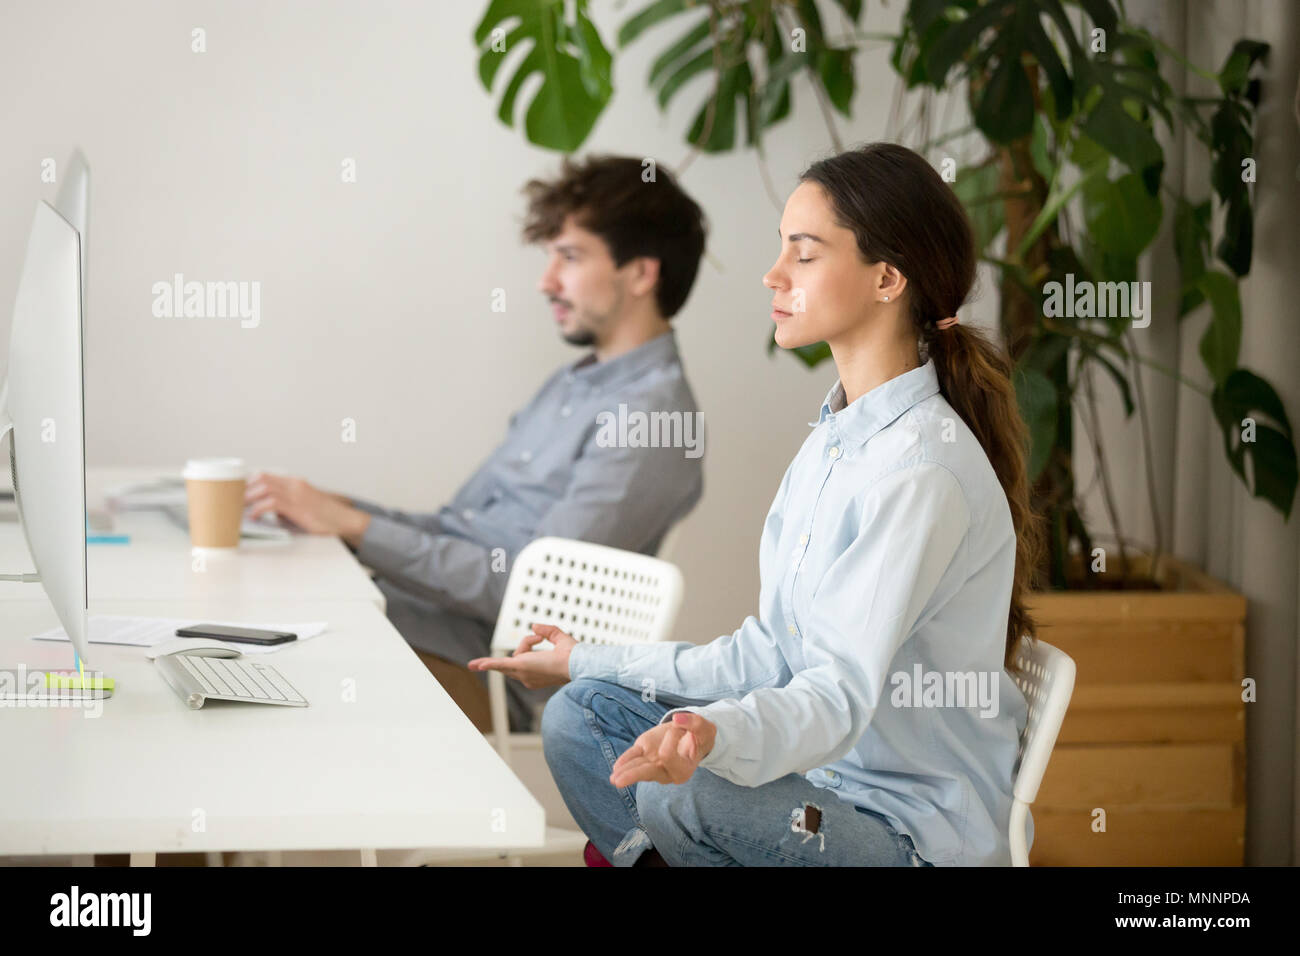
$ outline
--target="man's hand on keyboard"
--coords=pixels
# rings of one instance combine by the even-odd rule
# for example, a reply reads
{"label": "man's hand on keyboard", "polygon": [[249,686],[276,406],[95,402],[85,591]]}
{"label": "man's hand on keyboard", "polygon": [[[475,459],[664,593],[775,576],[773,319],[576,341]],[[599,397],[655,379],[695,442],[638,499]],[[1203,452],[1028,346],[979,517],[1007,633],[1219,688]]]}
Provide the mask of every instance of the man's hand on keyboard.
{"label": "man's hand on keyboard", "polygon": [[316,488],[301,478],[259,472],[250,479],[246,491],[246,504],[250,509],[248,520],[257,521],[263,514],[273,513],[310,533],[338,535],[354,546],[358,545],[370,518],[369,514],[348,504],[338,496]]}
{"label": "man's hand on keyboard", "polygon": [[[577,641],[554,625],[536,624],[532,625],[533,633],[525,636],[512,656],[501,658],[477,658],[468,662],[468,668],[472,671],[497,670],[519,681],[528,689],[566,683],[569,679],[569,659],[570,651]],[[554,646],[552,650],[534,651],[533,646],[543,641],[550,641]]]}

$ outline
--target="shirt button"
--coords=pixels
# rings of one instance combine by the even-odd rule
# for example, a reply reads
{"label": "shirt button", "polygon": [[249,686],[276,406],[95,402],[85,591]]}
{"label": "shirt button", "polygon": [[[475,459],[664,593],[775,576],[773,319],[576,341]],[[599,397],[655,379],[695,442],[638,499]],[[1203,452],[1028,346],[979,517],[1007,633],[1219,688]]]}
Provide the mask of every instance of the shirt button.
{"label": "shirt button", "polygon": [[532,457],[531,451],[525,450],[520,454],[520,458],[522,462],[527,462],[531,461]]}
{"label": "shirt button", "polygon": [[793,625],[788,625],[788,631],[791,636],[797,634],[797,628]]}
{"label": "shirt button", "polygon": [[839,446],[831,446],[828,451],[829,456],[833,459],[838,457],[840,453],[840,449]]}
{"label": "shirt button", "polygon": [[569,405],[565,405],[560,409],[560,413],[562,417],[567,417],[571,414],[572,410]]}
{"label": "shirt button", "polygon": [[808,535],[805,534],[800,536],[799,541],[799,545],[806,545],[808,541]]}
{"label": "shirt button", "polygon": [[461,513],[463,519],[467,521],[471,520],[474,516],[474,512],[469,509],[464,509]]}
{"label": "shirt button", "polygon": [[842,779],[838,773],[834,771],[827,771],[827,779],[831,786],[836,787],[840,786]]}

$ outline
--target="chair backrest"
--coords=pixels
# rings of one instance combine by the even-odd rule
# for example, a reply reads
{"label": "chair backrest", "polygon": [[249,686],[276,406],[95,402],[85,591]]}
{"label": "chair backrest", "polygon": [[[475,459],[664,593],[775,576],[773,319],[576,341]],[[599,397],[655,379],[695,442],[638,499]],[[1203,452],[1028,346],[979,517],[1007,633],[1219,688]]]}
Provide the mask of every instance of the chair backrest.
{"label": "chair backrest", "polygon": [[1029,805],[1034,801],[1053,749],[1071,697],[1076,673],[1075,663],[1067,654],[1040,640],[1029,641],[1022,639],[1014,654],[1012,676],[1028,703],[1028,719],[1021,737],[1019,752],[1020,764],[1014,787],[1015,798]]}
{"label": "chair backrest", "polygon": [[[658,558],[578,540],[546,537],[533,540],[519,553],[513,565],[492,639],[492,650],[514,650],[533,622],[554,624],[577,640],[598,644],[629,644],[669,639],[683,595],[683,579],[678,567]],[[542,642],[540,649],[550,647],[549,642]]]}
{"label": "chair backrest", "polygon": [[1009,844],[1013,867],[1028,867],[1027,823],[1028,807],[1035,799],[1051,755],[1072,694],[1076,670],[1075,662],[1062,651],[1040,640],[1022,639],[1013,656],[1012,676],[1028,703],[1028,718],[1018,746],[1019,766],[1013,789],[1013,801],[1009,824]]}

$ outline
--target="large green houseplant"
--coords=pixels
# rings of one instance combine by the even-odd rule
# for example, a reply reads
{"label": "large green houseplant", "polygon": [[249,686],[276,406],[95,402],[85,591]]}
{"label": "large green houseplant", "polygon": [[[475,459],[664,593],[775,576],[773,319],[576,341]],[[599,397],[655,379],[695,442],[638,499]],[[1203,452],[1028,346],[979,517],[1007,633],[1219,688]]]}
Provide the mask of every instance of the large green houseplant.
{"label": "large green houseplant", "polygon": [[[1298,479],[1294,435],[1278,395],[1266,380],[1238,364],[1243,325],[1237,283],[1250,269],[1252,246],[1253,127],[1260,86],[1250,70],[1269,50],[1265,43],[1240,39],[1218,73],[1200,69],[1137,24],[1109,0],[909,0],[897,35],[865,34],[862,0],[687,0],[653,0],[639,7],[620,25],[617,44],[627,46],[656,24],[680,21],[682,30],[654,61],[648,80],[662,109],[698,75],[711,78],[685,137],[694,148],[713,153],[736,148],[742,124],[745,144],[762,154],[764,132],[791,114],[791,78],[807,75],[834,147],[841,148],[832,111],[850,116],[855,92],[854,59],[864,42],[887,46],[900,89],[920,91],[920,132],[895,136],[943,165],[974,223],[982,256],[1000,275],[1000,328],[1016,365],[1016,391],[1031,434],[1030,464],[1036,507],[1047,517],[1050,547],[1044,582],[1055,588],[1096,585],[1090,561],[1081,562],[1083,579],[1070,574],[1072,544],[1086,557],[1094,547],[1079,511],[1073,469],[1075,442],[1072,409],[1078,407],[1101,465],[1103,496],[1114,515],[1092,385],[1094,368],[1114,382],[1128,415],[1138,412],[1147,442],[1141,367],[1175,375],[1138,354],[1136,332],[1152,320],[1150,300],[1143,316],[1061,301],[1061,289],[1116,290],[1138,280],[1138,259],[1156,238],[1167,203],[1173,206],[1173,240],[1179,266],[1178,282],[1153,282],[1154,294],[1184,316],[1205,302],[1212,316],[1198,345],[1213,388],[1178,381],[1207,395],[1222,432],[1226,457],[1248,488],[1289,518]],[[542,78],[521,119],[528,139],[564,153],[580,148],[612,95],[612,55],[590,18],[588,0],[491,0],[475,33],[482,84],[500,89],[499,118],[513,126],[524,81],[536,73]],[[1187,195],[1167,180],[1157,129],[1190,133],[1204,146],[1212,168],[1210,192]],[[967,96],[972,125],[929,139],[928,97],[952,84]],[[1180,95],[1161,73],[1185,68],[1214,85],[1213,95]],[[942,155],[955,143],[974,141],[980,153],[963,163]],[[794,351],[811,367],[829,356],[821,343]],[[1216,200],[1223,213],[1217,243],[1210,226]],[[1153,568],[1163,546],[1157,536]],[[509,79],[496,80],[506,63]]]}

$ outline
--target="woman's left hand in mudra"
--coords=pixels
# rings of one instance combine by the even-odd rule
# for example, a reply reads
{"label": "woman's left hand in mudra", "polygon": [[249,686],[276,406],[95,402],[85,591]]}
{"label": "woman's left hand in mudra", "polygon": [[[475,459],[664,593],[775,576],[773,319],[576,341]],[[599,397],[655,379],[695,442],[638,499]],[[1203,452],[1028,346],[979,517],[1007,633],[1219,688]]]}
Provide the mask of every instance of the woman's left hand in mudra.
{"label": "woman's left hand in mudra", "polygon": [[639,781],[680,784],[689,780],[701,760],[711,751],[716,738],[717,728],[712,722],[694,712],[684,711],[673,715],[673,721],[658,725],[642,734],[618,759],[614,765],[610,780],[615,787],[623,787]]}

